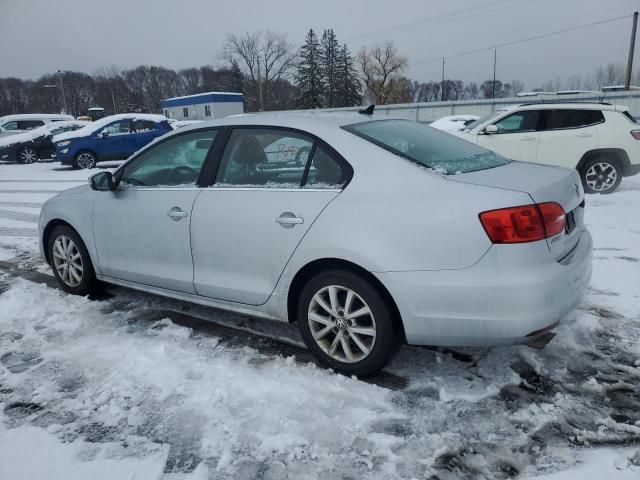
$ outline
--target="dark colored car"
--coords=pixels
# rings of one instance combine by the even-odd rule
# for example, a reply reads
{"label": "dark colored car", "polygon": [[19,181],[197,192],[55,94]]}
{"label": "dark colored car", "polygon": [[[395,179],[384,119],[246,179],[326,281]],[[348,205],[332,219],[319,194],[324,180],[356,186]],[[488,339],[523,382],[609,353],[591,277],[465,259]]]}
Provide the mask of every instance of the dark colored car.
{"label": "dark colored car", "polygon": [[160,115],[144,114],[119,114],[103,118],[90,124],[81,130],[56,136],[54,140],[56,148],[55,156],[61,163],[71,165],[76,168],[93,168],[97,162],[108,160],[123,160],[155,139],[173,130],[166,117]]}
{"label": "dark colored car", "polygon": [[55,147],[52,141],[53,136],[66,132],[74,131],[87,126],[90,122],[78,121],[62,121],[48,124],[23,133],[1,138],[0,141],[0,160],[12,162],[18,162],[28,164],[36,162],[41,159],[50,158],[54,152]]}

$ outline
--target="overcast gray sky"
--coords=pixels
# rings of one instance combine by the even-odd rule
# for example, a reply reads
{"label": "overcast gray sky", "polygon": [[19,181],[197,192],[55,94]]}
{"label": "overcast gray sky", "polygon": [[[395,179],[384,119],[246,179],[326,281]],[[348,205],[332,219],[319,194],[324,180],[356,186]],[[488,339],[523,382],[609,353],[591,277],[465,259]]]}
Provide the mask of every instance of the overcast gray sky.
{"label": "overcast gray sky", "polygon": [[[497,78],[504,80],[521,79],[529,89],[549,80],[587,72],[609,62],[626,62],[633,9],[640,8],[640,2],[627,0],[460,0],[454,2],[417,0],[236,0],[228,2],[194,0],[0,0],[0,77],[11,76],[33,78],[60,69],[93,72],[99,67],[113,65],[128,67],[144,64],[179,68],[209,64],[221,65],[220,48],[226,34],[268,29],[286,33],[290,42],[299,45],[308,29],[334,28],[340,42],[346,42],[354,53],[362,46],[391,40],[409,60],[408,77],[422,81],[440,79],[441,65],[439,58],[625,15],[629,18],[519,44],[498,48]],[[493,50],[446,59],[446,77],[468,81],[481,81],[492,77]]]}

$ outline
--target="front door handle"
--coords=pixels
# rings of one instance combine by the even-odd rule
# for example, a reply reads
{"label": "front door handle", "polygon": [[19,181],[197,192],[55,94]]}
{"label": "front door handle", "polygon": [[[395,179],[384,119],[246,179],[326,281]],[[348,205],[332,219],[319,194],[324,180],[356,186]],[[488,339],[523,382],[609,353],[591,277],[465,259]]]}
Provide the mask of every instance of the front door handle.
{"label": "front door handle", "polygon": [[577,134],[577,138],[578,137],[584,138],[593,137],[593,134],[583,133],[579,134]]}
{"label": "front door handle", "polygon": [[181,220],[182,218],[186,218],[188,215],[188,213],[182,210],[178,207],[174,207],[168,211],[167,214],[172,220],[177,221]]}
{"label": "front door handle", "polygon": [[275,222],[279,224],[285,228],[293,228],[295,225],[304,223],[304,219],[301,217],[297,217],[294,213],[290,212],[283,212],[280,216],[275,219]]}
{"label": "front door handle", "polygon": [[527,140],[525,141],[534,140],[537,138],[533,136],[528,136],[526,137],[522,137],[521,140]]}

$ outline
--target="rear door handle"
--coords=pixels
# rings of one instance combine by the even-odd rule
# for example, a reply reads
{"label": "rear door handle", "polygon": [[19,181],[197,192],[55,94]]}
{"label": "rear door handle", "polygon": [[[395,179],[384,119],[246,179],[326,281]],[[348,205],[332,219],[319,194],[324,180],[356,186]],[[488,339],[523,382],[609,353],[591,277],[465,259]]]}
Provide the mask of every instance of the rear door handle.
{"label": "rear door handle", "polygon": [[301,217],[297,217],[294,213],[290,212],[283,212],[280,216],[275,219],[275,222],[279,224],[285,228],[291,228],[298,224],[303,224],[305,220]]}
{"label": "rear door handle", "polygon": [[592,135],[594,134],[582,133],[581,134],[577,134],[577,137],[586,138],[594,136]]}
{"label": "rear door handle", "polygon": [[537,138],[533,136],[528,136],[526,137],[522,137],[521,140],[527,140],[525,141],[534,140]]}
{"label": "rear door handle", "polygon": [[181,220],[182,218],[186,218],[188,215],[188,213],[182,210],[178,207],[174,207],[168,211],[167,214],[172,220],[177,221]]}

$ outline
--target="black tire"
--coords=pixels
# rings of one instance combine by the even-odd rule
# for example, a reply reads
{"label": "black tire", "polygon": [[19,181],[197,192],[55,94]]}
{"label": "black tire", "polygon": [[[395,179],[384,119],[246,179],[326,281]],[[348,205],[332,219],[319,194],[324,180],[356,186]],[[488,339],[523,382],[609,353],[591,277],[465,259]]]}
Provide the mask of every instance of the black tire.
{"label": "black tire", "polygon": [[618,159],[607,156],[599,156],[590,159],[583,165],[580,171],[580,175],[585,193],[592,194],[609,194],[615,191],[619,186],[623,176],[622,168]]}
{"label": "black tire", "polygon": [[29,164],[36,163],[39,158],[37,151],[29,146],[21,147],[16,154],[16,158],[18,162],[25,164]]}
{"label": "black tire", "polygon": [[73,167],[77,169],[90,169],[95,167],[98,160],[97,156],[93,152],[86,150],[84,150],[77,153],[73,161]]}
{"label": "black tire", "polygon": [[[94,269],[88,252],[84,243],[75,230],[66,225],[59,225],[54,228],[47,238],[47,249],[49,262],[52,268],[55,277],[62,289],[67,292],[72,294],[85,296],[96,291],[97,282]],[[56,240],[61,237],[65,237],[71,240],[79,253],[82,267],[81,279],[77,285],[73,285],[63,279],[56,266],[56,262],[61,259],[55,258],[54,251]]]}
{"label": "black tire", "polygon": [[[330,270],[316,275],[309,280],[303,289],[298,300],[297,319],[302,336],[308,348],[321,364],[346,375],[366,376],[381,370],[394,356],[400,345],[400,330],[394,320],[392,310],[378,290],[370,282],[351,272],[342,270]],[[357,361],[350,362],[342,361],[329,355],[323,348],[330,349],[330,345],[340,331],[336,326],[319,342],[324,342],[324,348],[316,341],[311,328],[317,329],[318,322],[311,321],[309,313],[318,305],[314,300],[314,296],[330,286],[338,286],[345,289],[341,292],[346,296],[348,290],[355,292],[359,299],[352,302],[362,301],[372,313],[371,319],[375,330],[375,337],[367,355]],[[353,338],[355,332],[349,330],[349,328],[358,328],[366,325],[343,326],[345,338],[352,351],[364,356],[362,349],[358,349]],[[371,338],[358,333],[357,337],[361,344],[366,337],[369,342]],[[338,317],[329,316],[337,325]],[[324,310],[316,310],[324,314]],[[355,305],[354,309],[362,308]],[[339,346],[344,352],[344,347]]]}

